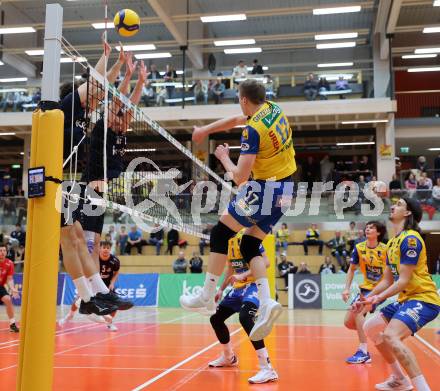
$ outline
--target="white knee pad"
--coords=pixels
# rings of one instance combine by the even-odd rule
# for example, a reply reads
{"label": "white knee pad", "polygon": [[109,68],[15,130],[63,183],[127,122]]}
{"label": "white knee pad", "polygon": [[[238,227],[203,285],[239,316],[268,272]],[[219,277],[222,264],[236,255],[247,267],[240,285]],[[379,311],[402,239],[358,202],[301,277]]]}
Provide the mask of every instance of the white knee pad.
{"label": "white knee pad", "polygon": [[387,327],[387,323],[380,313],[378,313],[371,317],[366,320],[364,324],[363,329],[367,337],[372,340],[375,345],[380,345],[383,341],[383,333],[386,327]]}

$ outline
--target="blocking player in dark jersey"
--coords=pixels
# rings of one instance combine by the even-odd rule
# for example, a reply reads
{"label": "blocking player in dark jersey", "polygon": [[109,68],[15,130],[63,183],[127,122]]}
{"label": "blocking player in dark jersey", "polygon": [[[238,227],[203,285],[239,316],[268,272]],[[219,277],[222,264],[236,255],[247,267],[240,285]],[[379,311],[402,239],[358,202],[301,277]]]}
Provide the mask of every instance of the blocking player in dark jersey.
{"label": "blocking player in dark jersey", "polygon": [[[104,137],[104,118],[98,120],[91,133],[90,148],[90,154],[82,178],[82,182],[88,183],[87,190],[93,195],[92,199],[92,203],[98,203],[107,184],[104,179],[110,180],[119,177],[124,168],[123,156],[124,156],[126,144],[126,133],[132,118],[132,113],[130,109],[121,105],[121,101],[114,99],[110,105],[108,116],[108,121],[107,138],[105,142]],[[98,212],[100,208],[100,213],[88,213],[84,208],[81,218],[82,225],[84,229],[88,248],[94,259],[98,264],[98,248],[104,223],[104,208],[97,207]],[[142,89],[147,76],[147,69],[142,60],[138,70],[138,79],[135,87],[130,97],[130,102],[135,105],[139,103],[142,93]],[[136,62],[133,64],[131,60],[131,56],[127,56],[125,76],[118,89],[121,94],[126,95],[129,91],[130,82],[136,66]],[[104,174],[104,144],[106,149],[107,167],[107,172]],[[97,202],[93,200],[97,198]]]}
{"label": "blocking player in dark jersey", "polygon": [[[100,267],[100,275],[103,281],[110,291],[114,291],[116,281],[119,275],[120,263],[119,259],[115,256],[111,254],[111,242],[104,241],[100,243],[99,259]],[[97,323],[105,323],[110,331],[118,331],[117,327],[113,323],[113,319],[116,314],[116,310],[109,315],[97,316],[93,314],[88,316],[89,319]],[[69,312],[66,316],[59,320],[58,324],[61,327],[67,322],[73,319],[74,316],[80,305],[78,298],[75,298]]]}
{"label": "blocking player in dark jersey", "polygon": [[[63,198],[63,203],[61,221],[61,245],[65,267],[72,279],[81,298],[80,313],[103,315],[109,314],[117,309],[126,309],[131,307],[132,303],[123,300],[110,292],[100,278],[98,266],[89,255],[82,227],[80,222],[81,212],[84,195],[84,187],[80,188],[80,198],[73,201],[69,198]],[[60,108],[64,113],[64,129],[65,133],[64,142],[64,160],[72,158],[70,151],[77,146],[85,135],[88,119],[84,110],[88,104],[91,109],[96,108],[102,91],[97,90],[91,81],[88,86],[86,82],[69,92],[64,91],[65,96],[61,96]],[[125,53],[121,50],[118,60],[106,75],[110,83],[113,83],[126,59]],[[103,75],[106,62],[111,50],[110,46],[104,41],[104,52],[96,66],[96,71]]]}
{"label": "blocking player in dark jersey", "polygon": [[[356,244],[351,257],[350,267],[347,273],[346,284],[341,296],[346,303],[350,296],[350,291],[355,271],[359,267],[364,279],[363,283],[359,286],[360,292],[354,299],[352,304],[362,296],[367,297],[370,292],[381,281],[386,265],[386,246],[382,241],[386,233],[386,229],[385,225],[377,221],[369,221],[365,227],[365,235],[367,239]],[[346,362],[350,364],[359,364],[372,362],[367,346],[367,338],[363,330],[363,326],[365,322],[366,310],[361,313],[356,313],[350,310],[347,311],[344,323],[347,328],[357,331],[360,344],[358,350],[351,356],[346,359]]]}
{"label": "blocking player in dark jersey", "polygon": [[[258,291],[248,263],[244,260],[240,251],[240,243],[244,231],[240,231],[237,235],[229,240],[228,249],[228,260],[227,264],[228,268],[223,282],[215,297],[216,301],[221,300],[224,289],[231,284],[232,288],[219,304],[215,314],[211,316],[210,321],[219,341],[222,345],[223,349],[223,354],[217,359],[209,363],[209,367],[228,367],[238,365],[238,360],[231,345],[229,331],[224,321],[237,312],[239,315],[239,320],[244,330],[249,335],[255,323],[255,316],[259,307]],[[253,346],[256,351],[259,363],[260,371],[254,376],[247,380],[251,383],[263,383],[272,382],[278,380],[278,375],[272,366],[263,340],[258,341],[251,341]],[[267,268],[270,263],[264,255],[264,249],[261,245],[260,250]]]}
{"label": "blocking player in dark jersey", "polygon": [[6,245],[0,243],[0,300],[2,301],[6,308],[7,315],[9,319],[10,331],[13,332],[18,333],[19,331],[15,321],[14,310],[12,302],[11,297],[5,287],[6,285],[9,289],[9,290],[14,298],[19,298],[19,293],[15,288],[13,279],[14,271],[14,265],[12,261],[6,257],[7,252]]}

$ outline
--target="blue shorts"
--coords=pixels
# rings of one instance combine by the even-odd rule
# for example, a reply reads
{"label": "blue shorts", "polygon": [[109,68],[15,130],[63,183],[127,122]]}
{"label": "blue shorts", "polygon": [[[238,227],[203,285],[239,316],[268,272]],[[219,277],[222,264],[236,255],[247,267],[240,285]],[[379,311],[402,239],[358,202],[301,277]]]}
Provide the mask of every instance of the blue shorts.
{"label": "blue shorts", "polygon": [[239,192],[230,203],[228,207],[229,214],[238,222],[245,227],[258,226],[264,233],[269,233],[271,229],[280,219],[289,205],[283,207],[283,200],[289,200],[293,198],[294,194],[294,183],[290,180],[270,181],[257,180],[247,182],[244,186],[240,188]]}
{"label": "blue shorts", "polygon": [[[354,298],[350,304],[351,305],[353,304],[360,299],[361,294],[362,295],[366,298],[371,292],[372,291],[368,289],[360,288],[360,293],[357,294]],[[377,307],[378,306],[383,303],[383,301],[373,305],[373,306],[370,312],[370,313],[374,313]]]}
{"label": "blue shorts", "polygon": [[221,306],[227,307],[232,309],[236,312],[239,312],[244,302],[250,302],[254,304],[259,307],[258,293],[258,289],[255,283],[253,283],[241,288],[231,290],[220,303]]}
{"label": "blue shorts", "polygon": [[440,306],[437,305],[416,300],[409,300],[403,303],[395,302],[381,309],[381,312],[385,318],[389,321],[392,319],[397,319],[404,323],[412,332],[414,334],[428,323],[436,318],[440,312]]}

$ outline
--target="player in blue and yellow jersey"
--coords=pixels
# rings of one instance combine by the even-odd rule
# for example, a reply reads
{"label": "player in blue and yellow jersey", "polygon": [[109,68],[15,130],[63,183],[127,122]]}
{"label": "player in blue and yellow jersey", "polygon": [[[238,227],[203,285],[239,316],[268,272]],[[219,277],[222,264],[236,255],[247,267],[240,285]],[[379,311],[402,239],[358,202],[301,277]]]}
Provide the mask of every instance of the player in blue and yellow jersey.
{"label": "player in blue and yellow jersey", "polygon": [[[356,244],[351,256],[350,268],[347,273],[346,284],[341,296],[346,303],[350,296],[350,289],[356,269],[359,268],[364,278],[363,283],[359,285],[360,293],[354,298],[353,303],[362,297],[366,297],[382,278],[386,265],[386,246],[382,241],[386,233],[386,227],[381,223],[377,221],[369,221],[365,227],[365,232],[366,240],[360,242]],[[360,313],[356,313],[351,310],[347,311],[344,323],[347,328],[357,331],[360,344],[358,350],[350,357],[345,361],[350,364],[359,364],[372,362],[367,346],[367,338],[363,330],[366,315],[368,311],[365,309]]]}
{"label": "player in blue and yellow jersey", "polygon": [[[223,348],[223,354],[217,359],[209,363],[209,367],[228,367],[238,365],[238,360],[231,345],[229,330],[224,321],[234,314],[238,312],[240,323],[248,335],[254,326],[254,319],[259,307],[259,302],[257,292],[257,286],[249,268],[249,264],[244,260],[240,251],[240,247],[242,236],[244,232],[240,231],[237,235],[229,240],[227,259],[227,271],[225,275],[224,280],[215,298],[216,301],[220,300],[226,287],[232,284],[232,288],[219,304],[215,314],[211,316],[210,321],[218,339]],[[265,383],[278,380],[278,375],[272,367],[269,358],[268,353],[263,340],[252,341],[258,357],[260,371],[254,376],[247,380],[251,383]],[[261,245],[260,251],[267,268],[270,263],[264,255],[264,249]]]}
{"label": "player in blue and yellow jersey", "polygon": [[411,390],[415,387],[419,391],[431,390],[422,373],[415,356],[402,341],[415,333],[428,323],[437,317],[440,311],[440,298],[436,286],[428,272],[426,247],[418,226],[423,214],[420,204],[416,200],[409,198],[401,198],[396,204],[391,207],[390,219],[394,226],[395,236],[387,243],[387,266],[382,280],[372,291],[368,297],[358,302],[356,306],[358,310],[362,310],[365,305],[368,309],[394,295],[398,294],[397,301],[381,309],[380,313],[368,319],[363,326],[366,334],[375,344],[380,353],[391,367],[392,373],[390,377],[382,383],[376,385],[377,390],[397,390],[402,391]]}
{"label": "player in blue and yellow jersey", "polygon": [[282,216],[287,203],[292,199],[293,189],[292,174],[296,171],[295,154],[293,147],[292,132],[286,116],[278,105],[266,100],[266,92],[264,86],[254,80],[247,80],[239,85],[239,100],[243,115],[217,121],[202,127],[195,127],[193,137],[194,142],[201,142],[211,134],[231,129],[239,125],[245,125],[241,139],[241,153],[236,165],[230,159],[228,145],[219,145],[214,153],[240,189],[229,205],[228,210],[223,213],[218,224],[212,229],[210,241],[210,254],[207,274],[202,292],[198,295],[180,297],[181,306],[192,311],[211,311],[215,309],[214,299],[217,283],[223,271],[227,257],[228,241],[245,226],[246,230],[241,240],[240,249],[243,258],[249,265],[255,278],[261,305],[258,318],[250,334],[252,340],[260,340],[269,334],[274,322],[281,312],[281,305],[270,298],[270,291],[265,266],[258,249],[266,235]]}

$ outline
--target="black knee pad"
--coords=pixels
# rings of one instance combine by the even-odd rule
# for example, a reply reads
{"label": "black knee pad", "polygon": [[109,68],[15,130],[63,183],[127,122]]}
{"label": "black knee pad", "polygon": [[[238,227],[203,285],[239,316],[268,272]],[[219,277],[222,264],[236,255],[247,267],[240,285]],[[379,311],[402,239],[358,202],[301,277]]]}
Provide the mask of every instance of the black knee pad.
{"label": "black knee pad", "polygon": [[[249,302],[245,302],[240,309],[239,318],[240,323],[247,334],[249,335],[254,325],[255,321],[255,316],[259,308],[253,303]],[[259,350],[265,347],[264,340],[258,341],[251,341],[253,346],[254,346],[255,350]]]}
{"label": "black knee pad", "polygon": [[211,232],[210,239],[210,251],[213,252],[226,255],[228,252],[228,241],[237,234],[234,231],[221,222],[214,226]]}
{"label": "black knee pad", "polygon": [[240,246],[240,251],[242,255],[244,260],[249,263],[254,257],[261,256],[260,248],[262,241],[262,240],[252,236],[248,235],[243,235]]}

